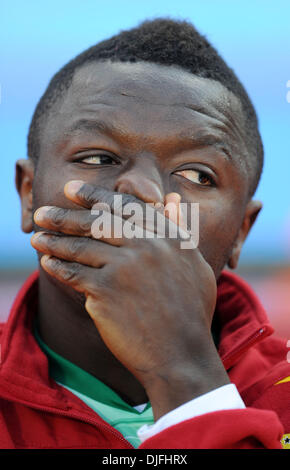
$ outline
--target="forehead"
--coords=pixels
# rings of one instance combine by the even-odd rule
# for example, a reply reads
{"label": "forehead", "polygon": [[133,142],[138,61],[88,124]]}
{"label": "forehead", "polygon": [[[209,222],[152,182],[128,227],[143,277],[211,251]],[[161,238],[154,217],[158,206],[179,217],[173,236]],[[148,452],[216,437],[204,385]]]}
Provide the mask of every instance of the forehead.
{"label": "forehead", "polygon": [[189,135],[194,139],[195,135],[201,138],[205,135],[212,134],[224,141],[236,155],[245,157],[247,151],[244,130],[244,115],[238,98],[218,82],[198,77],[180,68],[142,62],[135,63],[103,61],[86,65],[76,71],[71,85],[60,106],[48,121],[45,132],[50,142],[57,141],[69,133],[71,129],[77,130],[77,122],[99,118],[103,121],[108,121],[124,135],[130,134],[141,138],[145,141],[152,140],[167,140],[176,136]]}
{"label": "forehead", "polygon": [[82,67],[75,73],[71,87],[67,96],[68,100],[74,101],[74,97],[80,96],[84,99],[90,95],[107,96],[108,93],[115,97],[123,96],[142,100],[143,102],[161,106],[165,106],[186,105],[192,102],[198,107],[202,108],[208,105],[217,105],[221,108],[225,106],[228,99],[228,95],[227,91],[220,83],[210,80],[206,80],[189,73],[182,69],[175,66],[170,67],[146,62],[128,63],[130,62],[110,62],[106,61],[89,64]]}

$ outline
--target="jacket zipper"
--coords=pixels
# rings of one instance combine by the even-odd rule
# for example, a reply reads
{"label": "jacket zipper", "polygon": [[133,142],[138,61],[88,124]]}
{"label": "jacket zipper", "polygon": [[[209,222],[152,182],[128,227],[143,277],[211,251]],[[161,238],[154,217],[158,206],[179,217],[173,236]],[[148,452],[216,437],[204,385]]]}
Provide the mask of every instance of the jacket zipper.
{"label": "jacket zipper", "polygon": [[96,428],[100,428],[105,430],[109,432],[116,437],[117,437],[120,442],[123,442],[127,444],[130,449],[134,449],[130,442],[125,439],[120,433],[113,428],[108,425],[101,423],[99,423],[92,419],[83,417],[78,415],[77,413],[65,413],[58,410],[52,411],[43,407],[45,408],[39,408],[40,411],[58,415],[70,418],[77,419],[78,421],[93,425]]}
{"label": "jacket zipper", "polygon": [[267,330],[268,330],[267,326],[264,326],[254,333],[243,343],[234,351],[230,353],[225,355],[222,359],[222,363],[223,362],[225,366],[227,366],[227,362],[234,360],[246,351],[251,346],[261,337],[266,336],[268,332]]}
{"label": "jacket zipper", "polygon": [[[74,419],[84,423],[93,425],[96,428],[100,428],[105,430],[116,437],[117,437],[120,442],[125,442],[129,449],[135,449],[130,442],[125,439],[122,434],[115,430],[114,428],[107,424],[100,423],[90,418],[85,418],[79,414],[67,411],[67,412],[55,409],[54,410],[42,406],[38,406],[33,403],[28,403],[24,401],[20,400],[13,400],[14,404],[16,401],[19,403],[44,413],[47,413]],[[10,399],[5,397],[9,401],[13,401]]]}

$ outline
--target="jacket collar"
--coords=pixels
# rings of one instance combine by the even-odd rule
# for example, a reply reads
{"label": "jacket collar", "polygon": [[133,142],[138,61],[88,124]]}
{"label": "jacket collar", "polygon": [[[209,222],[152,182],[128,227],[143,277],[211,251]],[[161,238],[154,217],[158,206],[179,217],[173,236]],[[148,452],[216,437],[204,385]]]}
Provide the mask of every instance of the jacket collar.
{"label": "jacket collar", "polygon": [[[1,395],[9,399],[9,397],[17,398],[23,403],[55,408],[67,409],[68,407],[60,388],[49,376],[48,362],[46,357],[39,347],[33,335],[33,318],[37,310],[38,290],[38,280],[39,272],[36,271],[29,276],[16,297],[7,322],[4,327],[1,339],[1,362],[0,369]],[[236,275],[229,272],[223,271],[218,282],[218,290],[215,317],[220,330],[219,345],[218,350],[224,365],[227,370],[235,364],[241,356],[252,346],[274,332],[270,325],[264,309],[256,296],[248,284]]]}
{"label": "jacket collar", "polygon": [[252,346],[273,333],[274,329],[270,324],[266,312],[258,298],[250,286],[241,278],[235,274],[227,271],[223,271],[218,281],[217,300],[215,315],[214,315],[220,325],[220,337],[218,351],[224,365],[227,370],[237,363],[238,359]]}

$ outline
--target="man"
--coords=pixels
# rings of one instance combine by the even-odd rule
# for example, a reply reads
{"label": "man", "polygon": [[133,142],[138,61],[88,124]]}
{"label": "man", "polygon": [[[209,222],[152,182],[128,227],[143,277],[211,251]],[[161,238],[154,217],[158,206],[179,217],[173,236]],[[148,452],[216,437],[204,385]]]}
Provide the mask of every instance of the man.
{"label": "man", "polygon": [[[287,445],[290,428],[290,415],[288,403],[290,370],[285,342],[269,337],[273,331],[262,307],[249,286],[235,275],[222,270],[227,265],[234,270],[237,265],[243,243],[261,208],[261,203],[252,199],[260,177],[263,163],[263,150],[254,109],[242,85],[210,44],[187,22],[157,19],[120,34],[89,49],[70,62],[52,79],[33,116],[28,139],[28,159],[17,161],[16,182],[22,205],[22,228],[26,233],[35,232],[31,241],[39,256],[39,272],[33,273],[18,294],[1,338],[2,357],[0,379],[2,448],[280,448]],[[126,220],[123,210],[128,203],[151,207],[154,215],[159,214],[166,225],[166,237],[157,237],[158,228],[141,223],[130,227],[136,231],[145,229],[143,237],[117,237],[105,230],[93,232],[95,204],[107,204],[101,215],[103,223],[125,226]],[[182,211],[180,203],[199,203],[199,245],[191,249],[181,249],[182,234],[188,235],[188,220]],[[179,238],[167,236],[171,225],[182,227]],[[121,205],[114,205],[114,196],[123,196]]]}

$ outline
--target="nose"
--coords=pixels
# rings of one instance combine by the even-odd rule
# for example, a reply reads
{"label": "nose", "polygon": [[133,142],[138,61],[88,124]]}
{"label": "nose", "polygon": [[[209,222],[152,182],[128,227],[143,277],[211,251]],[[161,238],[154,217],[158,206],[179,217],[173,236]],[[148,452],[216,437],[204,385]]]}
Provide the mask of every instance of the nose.
{"label": "nose", "polygon": [[159,202],[164,203],[164,191],[161,177],[158,169],[152,159],[142,155],[138,160],[134,167],[123,173],[118,178],[115,184],[114,190],[123,193],[134,195],[146,203],[153,203],[155,204]]}

